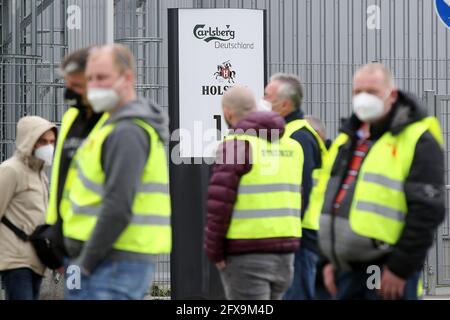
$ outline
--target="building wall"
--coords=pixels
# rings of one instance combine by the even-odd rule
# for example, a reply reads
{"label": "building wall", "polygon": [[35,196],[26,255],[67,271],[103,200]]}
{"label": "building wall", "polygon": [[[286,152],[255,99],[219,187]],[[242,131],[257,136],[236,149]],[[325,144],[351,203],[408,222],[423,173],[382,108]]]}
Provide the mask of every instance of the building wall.
{"label": "building wall", "polygon": [[[433,90],[439,94],[448,94],[450,89],[450,33],[440,21],[435,12],[433,0],[286,0],[282,1],[268,0],[168,0],[116,0],[114,18],[114,41],[129,45],[136,55],[138,64],[138,88],[141,93],[156,100],[164,107],[168,105],[167,88],[167,8],[251,8],[266,9],[268,17],[268,51],[269,75],[279,71],[297,73],[305,86],[305,110],[323,119],[326,123],[329,136],[335,137],[340,118],[350,113],[351,78],[357,66],[370,61],[380,61],[391,67],[400,88],[411,91],[422,97],[425,90]],[[60,80],[55,70],[64,53],[82,46],[107,43],[107,20],[104,0],[28,1],[2,0],[2,55],[1,65],[3,73],[0,109],[11,112],[2,122],[10,127],[18,116],[26,112],[34,112],[49,116],[53,120],[59,120],[64,107],[60,105],[55,109],[52,105],[61,103]],[[67,28],[68,6],[77,5],[81,11],[81,29]],[[376,20],[370,8],[375,5],[380,10],[378,30],[366,27]],[[23,28],[20,22],[32,16],[36,17]],[[25,55],[27,58],[14,58],[10,55]],[[14,14],[13,6],[19,7],[19,13]],[[10,148],[1,158],[10,154]]]}
{"label": "building wall", "polygon": [[[113,11],[108,12],[108,6],[113,6],[114,0],[92,0],[88,1],[82,0],[68,0],[66,13],[67,17],[67,26],[68,50],[70,51],[87,46],[104,44],[112,41],[113,35],[113,28],[108,28],[108,14]],[[78,13],[81,13],[78,20]],[[113,16],[109,18],[113,21]]]}

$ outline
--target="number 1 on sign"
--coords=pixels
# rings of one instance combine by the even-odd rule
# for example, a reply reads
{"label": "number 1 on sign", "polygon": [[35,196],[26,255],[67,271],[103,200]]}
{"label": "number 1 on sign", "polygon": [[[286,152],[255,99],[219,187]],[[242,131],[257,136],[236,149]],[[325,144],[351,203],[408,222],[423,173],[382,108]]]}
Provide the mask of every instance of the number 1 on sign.
{"label": "number 1 on sign", "polygon": [[219,115],[215,115],[214,114],[213,119],[217,120],[216,121],[217,136],[217,140],[221,140],[221,116]]}

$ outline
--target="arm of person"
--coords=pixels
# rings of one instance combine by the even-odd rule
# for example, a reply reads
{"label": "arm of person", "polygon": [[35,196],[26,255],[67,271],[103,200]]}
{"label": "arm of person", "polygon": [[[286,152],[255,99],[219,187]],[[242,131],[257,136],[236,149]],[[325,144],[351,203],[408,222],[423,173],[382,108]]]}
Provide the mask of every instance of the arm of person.
{"label": "arm of person", "polygon": [[443,151],[440,146],[430,133],[426,132],[418,141],[413,161],[410,172],[405,184],[405,192],[408,208],[408,212],[406,216],[405,225],[401,236],[387,262],[387,268],[394,274],[403,279],[407,279],[415,272],[419,271],[425,261],[427,253],[433,242],[435,233],[438,227],[443,221],[445,217],[445,205],[444,156]]}
{"label": "arm of person", "polygon": [[0,184],[1,188],[0,197],[0,220],[4,216],[6,212],[5,212],[10,202],[14,195],[16,188],[17,184],[17,180],[16,173],[14,169],[7,166],[0,166]]}
{"label": "arm of person", "polygon": [[100,213],[96,225],[90,238],[85,244],[77,262],[85,273],[91,273],[95,268],[110,252],[114,243],[125,229],[131,223],[133,201],[145,166],[149,155],[150,147],[150,140],[147,132],[137,125],[131,122],[120,122],[106,140],[102,150],[102,164],[105,174],[104,196]]}
{"label": "arm of person", "polygon": [[[242,175],[250,171],[251,165],[249,160],[250,146],[247,141],[226,141],[219,146],[213,171],[208,190],[207,215],[207,223],[205,229],[204,246],[208,258],[220,268],[225,267],[225,239],[228,229],[237,195],[239,185]],[[226,157],[232,152],[237,157]],[[244,161],[235,161],[239,159]]]}

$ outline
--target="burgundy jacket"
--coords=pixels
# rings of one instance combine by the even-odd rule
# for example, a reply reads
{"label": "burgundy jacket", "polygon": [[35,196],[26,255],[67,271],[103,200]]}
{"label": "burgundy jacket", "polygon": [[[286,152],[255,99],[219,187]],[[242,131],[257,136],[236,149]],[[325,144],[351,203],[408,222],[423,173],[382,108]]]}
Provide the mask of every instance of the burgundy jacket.
{"label": "burgundy jacket", "polygon": [[[205,232],[204,246],[208,257],[214,263],[224,260],[227,255],[231,254],[254,253],[287,253],[296,251],[300,243],[300,238],[284,238],[229,240],[225,238],[229,227],[241,177],[251,170],[250,158],[251,152],[249,143],[241,140],[225,141],[219,145],[216,157],[216,163],[214,167],[208,190],[208,200],[207,205],[208,211]],[[267,141],[274,141],[284,134],[285,120],[274,112],[255,112],[249,114],[232,129],[237,130],[241,129],[245,131],[249,129],[255,129],[255,135],[261,133],[261,137],[267,136]],[[229,150],[228,155],[234,150],[234,159],[227,159],[227,150]],[[272,129],[278,129],[279,134],[270,135]]]}

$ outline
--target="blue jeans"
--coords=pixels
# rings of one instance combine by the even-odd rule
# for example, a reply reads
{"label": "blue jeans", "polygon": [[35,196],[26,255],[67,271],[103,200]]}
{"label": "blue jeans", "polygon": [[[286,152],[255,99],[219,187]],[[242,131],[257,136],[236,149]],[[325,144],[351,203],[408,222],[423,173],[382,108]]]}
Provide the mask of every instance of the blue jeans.
{"label": "blue jeans", "polygon": [[[350,272],[338,272],[336,276],[336,283],[338,291],[336,298],[338,300],[380,300],[383,298],[378,295],[377,289],[369,289],[367,286],[367,281],[370,274],[368,274],[364,271],[352,271]],[[404,291],[404,295],[400,300],[418,300],[417,291],[418,283],[420,276],[420,272],[416,272],[408,279],[407,279]]]}
{"label": "blue jeans", "polygon": [[96,267],[91,275],[87,276],[81,274],[80,288],[76,288],[69,287],[71,274],[67,274],[66,277],[68,281],[66,284],[65,299],[68,300],[142,300],[151,283],[153,274],[155,269],[155,264],[151,262],[120,260],[105,260]]}
{"label": "blue jeans", "polygon": [[294,275],[292,283],[287,292],[283,295],[283,300],[313,300],[315,297],[315,290],[316,268],[319,259],[318,255],[314,252],[308,249],[300,247],[300,249],[295,252],[294,269]]}
{"label": "blue jeans", "polygon": [[39,300],[39,294],[42,281],[42,277],[34,272],[28,268],[18,268],[0,272],[1,275],[3,288],[5,289],[6,299],[9,300]]}

